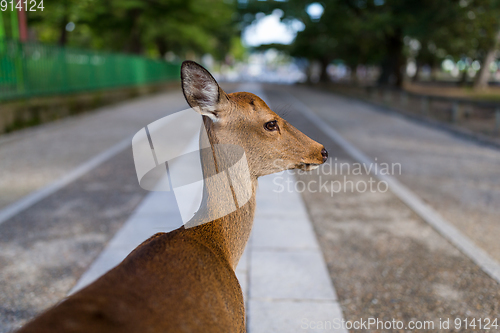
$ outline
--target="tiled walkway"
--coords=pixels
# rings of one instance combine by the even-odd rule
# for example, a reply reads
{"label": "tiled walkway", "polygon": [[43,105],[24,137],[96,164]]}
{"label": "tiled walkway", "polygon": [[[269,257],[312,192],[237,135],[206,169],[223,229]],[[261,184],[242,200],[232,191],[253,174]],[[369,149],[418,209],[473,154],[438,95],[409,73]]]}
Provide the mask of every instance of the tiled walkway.
{"label": "tiled walkway", "polygon": [[[264,177],[259,180],[259,188],[257,196],[257,208],[253,231],[245,255],[237,270],[238,277],[246,285],[248,329],[249,333],[268,332],[292,332],[323,331],[316,329],[322,325],[329,326],[336,318],[339,322],[342,318],[342,311],[336,299],[336,294],[329,277],[325,263],[304,204],[299,193],[283,191],[281,186],[286,180],[294,181],[294,176],[284,173]],[[336,330],[328,329],[327,332],[348,332],[345,330]]]}
{"label": "tiled walkway", "polygon": [[[336,294],[329,278],[323,257],[319,247],[300,194],[293,192],[280,191],[281,187],[275,184],[282,184],[292,176],[285,173],[280,175],[271,175],[260,179],[257,197],[257,209],[254,227],[247,249],[238,266],[237,273],[246,298],[248,325],[248,332],[296,332],[319,331],[316,327],[342,318],[342,311],[336,300]],[[76,285],[73,292],[91,282],[125,258],[131,250],[154,233],[162,231],[167,232],[183,225],[175,199],[171,192],[151,192],[127,222]],[[336,332],[347,332],[340,330]]]}
{"label": "tiled walkway", "polygon": [[[248,332],[295,332],[320,331],[317,327],[342,317],[342,312],[336,300],[336,294],[331,283],[321,251],[319,247],[300,194],[287,192],[277,193],[280,188],[274,182],[283,182],[293,176],[284,174],[267,176],[261,179],[257,197],[257,210],[253,232],[245,253],[237,269],[237,274],[244,292],[247,305]],[[90,283],[123,260],[140,243],[157,232],[168,232],[182,226],[182,219],[178,208],[180,204],[172,192],[150,192],[143,201],[79,280],[70,294]],[[127,126],[127,136],[132,127],[137,129],[146,124],[146,120],[142,119]],[[254,86],[240,90],[255,90]],[[30,155],[23,152],[23,156]],[[263,92],[258,92],[261,97]]]}

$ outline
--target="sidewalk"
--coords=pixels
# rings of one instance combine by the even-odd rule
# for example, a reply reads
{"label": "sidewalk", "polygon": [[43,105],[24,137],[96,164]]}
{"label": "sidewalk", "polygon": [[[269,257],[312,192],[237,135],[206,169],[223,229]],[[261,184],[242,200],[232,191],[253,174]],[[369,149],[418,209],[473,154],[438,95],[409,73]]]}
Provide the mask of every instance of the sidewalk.
{"label": "sidewalk", "polygon": [[[260,180],[254,229],[237,271],[247,302],[249,332],[303,332],[342,317],[351,320],[366,318],[434,319],[451,315],[473,318],[498,317],[500,293],[496,282],[428,225],[391,193],[359,194],[302,193],[276,193],[275,182],[282,183],[287,175],[271,175]],[[0,239],[3,285],[0,289],[0,330],[8,331],[13,322],[20,323],[62,298],[80,277],[76,289],[93,280],[121,261],[140,242],[157,232],[167,232],[182,225],[175,196],[168,192],[145,192],[138,186],[130,150],[124,151],[55,193],[0,225]],[[291,92],[358,149],[380,162],[398,162],[402,164],[403,175],[393,175],[442,214],[492,255],[498,255],[498,167],[500,159],[498,152],[413,123],[396,116],[374,111],[366,105],[305,88],[287,86],[286,90]],[[11,202],[20,195],[14,189],[35,189],[61,176],[132,135],[143,126],[168,114],[186,108],[181,92],[171,93],[114,107],[110,110],[85,116],[34,130],[31,136],[21,135],[13,141],[0,143],[0,171],[0,192]],[[330,138],[319,130],[317,122],[308,120],[281,86],[266,90],[275,110],[290,109],[285,118],[305,133],[325,145],[331,155],[330,163],[356,163]],[[237,88],[264,96],[254,84]],[[318,181],[318,175],[297,176],[299,181]],[[336,181],[338,177],[321,174],[322,181]],[[366,175],[350,179],[368,181]],[[312,228],[310,218],[315,228],[319,246]],[[338,297],[330,282],[335,283]],[[307,202],[307,215],[302,197]],[[93,262],[84,275],[80,274]]]}
{"label": "sidewalk", "polygon": [[[338,303],[335,291],[331,283],[325,263],[300,194],[292,192],[276,192],[280,189],[272,182],[277,176],[279,182],[285,182],[291,176],[285,173],[281,175],[270,175],[259,180],[259,188],[257,196],[257,208],[253,231],[247,248],[237,268],[236,272],[246,300],[248,333],[270,332],[322,332],[316,328],[320,323],[331,322],[336,318],[342,320],[342,311]],[[151,192],[87,271],[83,275],[71,292],[72,293],[90,283],[124,259],[137,245],[157,232],[168,232],[181,226],[182,222],[173,192]],[[327,332],[348,332],[345,330],[329,330]]]}
{"label": "sidewalk", "polygon": [[[486,170],[463,168],[471,162],[467,151],[474,155],[499,156],[497,151],[482,148],[440,132],[408,121],[397,116],[375,111],[363,104],[308,89],[273,87],[267,90],[275,107],[289,103],[287,119],[305,133],[323,143],[331,155],[329,162],[333,168],[319,168],[321,172],[298,176],[304,199],[346,319],[350,321],[373,318],[388,322],[395,319],[403,329],[410,330],[411,324],[429,322],[439,328],[439,320],[480,318],[484,321],[498,318],[500,293],[496,276],[477,255],[479,251],[464,251],[466,237],[457,237],[458,233],[449,233],[452,228],[430,223],[432,209],[421,210],[431,204],[442,210],[441,201],[435,201],[420,205],[415,204],[423,199],[410,194],[414,187],[404,189],[401,185],[411,175],[437,194],[444,196],[451,188],[439,186],[450,176],[458,181],[451,185],[458,195],[463,193],[456,190],[466,185],[481,185],[485,193],[494,194],[494,184],[486,184],[494,169],[489,159],[481,159]],[[371,181],[379,179],[364,169],[360,174],[353,170],[360,161],[370,168],[369,158],[380,162],[401,162],[404,173],[379,178],[388,182],[390,191],[368,189]],[[452,156],[461,163],[442,166],[438,165]],[[468,222],[477,228],[483,215],[479,214]],[[456,213],[463,213],[463,206],[452,205]],[[417,159],[421,155],[434,156],[429,159]],[[469,193],[482,201],[477,192]],[[404,160],[388,159],[396,156]],[[464,180],[474,179],[476,184]],[[488,236],[499,238],[497,233]],[[380,331],[372,326],[370,331]]]}
{"label": "sidewalk", "polygon": [[0,138],[0,200],[0,209],[4,208],[25,196],[61,178],[94,157],[113,148],[125,139],[130,139],[138,129],[173,112],[188,108],[180,89],[155,96],[150,96],[98,109],[91,113],[88,113],[6,135]]}
{"label": "sidewalk", "polygon": [[[315,329],[336,319],[342,320],[342,311],[338,303],[335,291],[331,283],[321,250],[319,246],[300,194],[294,192],[280,191],[278,184],[294,178],[286,173],[260,178],[257,196],[257,207],[253,230],[245,252],[236,270],[246,301],[248,332],[293,332],[322,331]],[[182,205],[190,205],[178,200],[188,201],[189,197],[177,197],[171,192],[150,192],[141,204],[81,278],[70,293],[73,293],[90,283],[123,260],[137,245],[157,232],[168,232],[182,226],[182,221],[178,207]],[[255,90],[256,86],[246,85],[241,90]],[[344,330],[327,330],[331,332],[348,332]]]}
{"label": "sidewalk", "polygon": [[253,231],[246,252],[246,256],[239,265],[237,272],[241,277],[246,273],[248,287],[246,291],[248,327],[250,333],[271,332],[348,332],[344,329],[318,329],[343,318],[342,310],[337,300],[337,296],[330,279],[322,253],[320,249],[303,201],[299,193],[283,191],[278,184],[282,184],[289,180],[295,182],[295,178],[287,173],[265,176],[259,180],[259,189],[257,195],[257,208]]}
{"label": "sidewalk", "polygon": [[289,87],[288,91],[305,104],[326,123],[335,128],[342,137],[379,164],[384,163],[401,165],[401,171],[393,176],[409,188],[493,258],[500,262],[500,243],[497,238],[500,233],[500,173],[500,151],[453,135],[410,120],[398,114],[382,110],[365,103],[328,93],[307,88]]}
{"label": "sidewalk", "polygon": [[62,299],[128,218],[147,193],[138,185],[130,144],[132,136],[144,125],[187,107],[183,94],[179,89],[106,107],[92,112],[0,137],[0,275],[0,332],[9,332]]}

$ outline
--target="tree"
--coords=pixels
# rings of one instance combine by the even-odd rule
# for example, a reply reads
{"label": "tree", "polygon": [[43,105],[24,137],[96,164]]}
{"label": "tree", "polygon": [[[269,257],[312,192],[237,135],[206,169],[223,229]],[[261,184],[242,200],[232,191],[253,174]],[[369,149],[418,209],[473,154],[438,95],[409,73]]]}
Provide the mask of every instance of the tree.
{"label": "tree", "polygon": [[[53,0],[51,11],[29,13],[30,24],[38,33],[40,41],[53,43],[59,40],[61,45],[66,45],[155,56],[163,56],[170,51],[182,56],[190,52],[197,54],[211,53],[218,58],[223,58],[231,46],[231,41],[237,34],[233,15],[236,9],[235,5],[225,0],[109,0],[105,1],[95,0]],[[71,34],[66,31],[66,25],[71,21],[77,26]]]}
{"label": "tree", "polygon": [[298,33],[296,38],[291,48],[291,55],[308,59],[310,62],[317,61],[321,64],[321,70],[320,81],[324,82],[328,81],[327,66],[335,59],[340,58],[353,67],[367,59],[367,45],[372,42],[361,43],[351,36],[356,35],[360,36],[359,25],[359,21],[355,19],[353,13],[339,1],[332,1],[324,6],[324,11],[320,19],[316,20],[308,16],[302,17],[306,25],[304,30]]}
{"label": "tree", "polygon": [[[483,60],[482,72],[478,76],[479,83],[494,55],[495,43],[493,43],[495,34],[500,31],[498,20],[500,2],[495,0],[326,0],[321,2],[325,10],[320,20],[314,20],[307,16],[305,9],[312,1],[298,0],[291,0],[284,2],[259,1],[255,0],[249,2],[245,9],[249,13],[253,14],[259,11],[269,13],[275,8],[281,8],[285,13],[284,19],[299,18],[305,25],[304,31],[298,33],[296,40],[290,49],[291,54],[322,63],[324,69],[333,59],[340,58],[353,69],[359,64],[375,64],[380,66],[382,72],[377,83],[384,85],[402,86],[404,76],[404,69],[409,56],[414,57],[419,66],[426,63],[436,67],[446,56],[458,59],[464,56]],[[419,51],[410,54],[405,40],[413,40],[421,46]]]}
{"label": "tree", "polygon": [[488,51],[485,57],[482,65],[474,83],[474,90],[480,90],[488,87],[489,74],[490,66],[493,62],[497,56],[498,49],[500,42],[500,32],[498,32],[493,43]]}

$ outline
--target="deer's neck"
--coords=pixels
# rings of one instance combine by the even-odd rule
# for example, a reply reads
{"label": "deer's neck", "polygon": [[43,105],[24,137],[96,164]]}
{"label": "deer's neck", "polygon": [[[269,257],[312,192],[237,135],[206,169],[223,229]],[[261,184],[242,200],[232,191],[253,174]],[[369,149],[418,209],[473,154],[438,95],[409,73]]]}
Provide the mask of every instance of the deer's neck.
{"label": "deer's neck", "polygon": [[[231,150],[219,150],[225,148],[212,129],[212,124],[210,120],[205,119],[205,126],[207,130],[207,136],[200,138],[200,147],[207,146],[211,148],[201,149],[201,160],[204,177],[204,189],[200,208],[195,215],[185,226],[190,237],[195,239],[226,259],[235,268],[244,250],[252,229],[256,203],[255,197],[257,186],[257,179],[249,174],[246,158],[242,159],[244,163],[235,167],[235,162],[240,160],[238,153]],[[232,166],[232,173],[228,170]],[[233,158],[235,153],[238,157]],[[203,140],[207,140],[204,145]]]}
{"label": "deer's neck", "polygon": [[250,235],[253,223],[255,210],[255,191],[257,184],[253,185],[254,191],[251,197],[247,203],[233,212],[227,215],[209,222],[190,228],[186,225],[188,234],[195,239],[226,259],[231,265],[235,269],[242,255]]}

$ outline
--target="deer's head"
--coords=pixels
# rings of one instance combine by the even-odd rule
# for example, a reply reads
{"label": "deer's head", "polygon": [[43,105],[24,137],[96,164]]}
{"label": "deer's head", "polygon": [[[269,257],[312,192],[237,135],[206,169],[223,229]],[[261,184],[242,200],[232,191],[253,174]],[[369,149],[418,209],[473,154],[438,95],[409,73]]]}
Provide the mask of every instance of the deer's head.
{"label": "deer's head", "polygon": [[325,162],[328,156],[324,146],[314,141],[298,130],[271,110],[262,99],[251,93],[241,92],[226,94],[208,71],[193,61],[187,61],[182,64],[181,74],[183,91],[188,104],[195,110],[204,116],[204,121],[212,144],[232,144],[242,146],[245,152],[251,175],[255,178],[288,169],[299,168],[305,170],[311,170]]}

